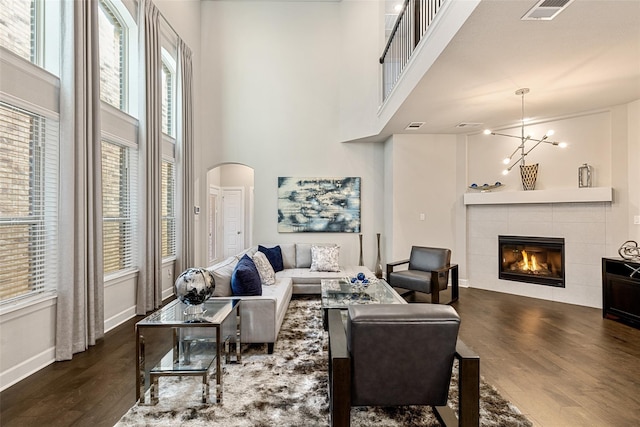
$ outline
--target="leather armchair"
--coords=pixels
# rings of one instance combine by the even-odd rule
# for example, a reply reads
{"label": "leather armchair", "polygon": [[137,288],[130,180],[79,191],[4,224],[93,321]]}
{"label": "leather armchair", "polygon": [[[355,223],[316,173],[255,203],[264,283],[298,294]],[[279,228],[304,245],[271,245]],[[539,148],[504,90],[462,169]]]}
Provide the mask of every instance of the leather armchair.
{"label": "leather armchair", "polygon": [[[391,286],[424,293],[431,294],[431,303],[440,303],[439,293],[448,288],[449,274],[451,270],[451,299],[447,304],[457,301],[459,297],[458,264],[450,264],[451,254],[450,249],[416,246],[412,246],[410,257],[411,258],[387,264],[387,281]],[[408,270],[394,271],[395,267],[408,264]]]}
{"label": "leather armchair", "polygon": [[[352,406],[385,406],[428,405],[434,407],[434,412],[440,423],[446,426],[478,427],[479,423],[479,357],[471,352],[457,337],[460,320],[455,310],[450,306],[425,304],[391,305],[350,305],[345,327],[340,310],[329,310],[329,374],[331,427],[350,426],[350,410]],[[454,358],[459,359],[459,410],[457,418],[453,410],[446,406]]]}

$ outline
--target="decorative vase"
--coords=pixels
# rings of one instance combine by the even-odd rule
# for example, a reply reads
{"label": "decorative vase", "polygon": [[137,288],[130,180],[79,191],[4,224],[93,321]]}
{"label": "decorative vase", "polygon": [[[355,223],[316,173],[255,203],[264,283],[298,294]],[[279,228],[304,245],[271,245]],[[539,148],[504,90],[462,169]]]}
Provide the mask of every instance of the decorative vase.
{"label": "decorative vase", "polygon": [[522,181],[523,189],[526,190],[534,190],[537,178],[538,164],[524,165],[520,165],[520,169]]}
{"label": "decorative vase", "polygon": [[380,248],[380,233],[377,233],[377,255],[375,269],[375,274],[376,278],[381,279],[382,277],[381,253]]}
{"label": "decorative vase", "polygon": [[189,268],[178,276],[174,284],[174,291],[178,299],[186,305],[184,314],[194,316],[201,315],[205,312],[204,307],[204,302],[213,294],[215,287],[215,281],[211,272],[203,268]]}
{"label": "decorative vase", "polygon": [[592,185],[592,167],[586,163],[578,168],[578,188],[590,188]]}
{"label": "decorative vase", "polygon": [[359,261],[358,265],[361,266],[363,266],[364,265],[363,261],[363,257],[362,238],[362,234],[359,234],[359,244],[360,248],[359,253]]}

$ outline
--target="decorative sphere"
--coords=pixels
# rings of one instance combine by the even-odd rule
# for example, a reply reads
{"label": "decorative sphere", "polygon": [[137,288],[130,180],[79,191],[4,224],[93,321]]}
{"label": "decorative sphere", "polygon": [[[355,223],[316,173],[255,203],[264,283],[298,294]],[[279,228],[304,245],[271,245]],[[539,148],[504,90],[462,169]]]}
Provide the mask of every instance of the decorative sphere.
{"label": "decorative sphere", "polygon": [[357,280],[357,278],[355,277],[351,277],[353,278],[350,278],[351,283],[355,283]]}
{"label": "decorative sphere", "polygon": [[211,272],[203,268],[189,268],[180,274],[177,278],[174,284],[174,291],[179,300],[189,305],[198,305],[203,303],[212,295],[215,288],[215,281]]}
{"label": "decorative sphere", "polygon": [[365,280],[366,277],[364,273],[360,272],[357,275],[357,280],[361,281]]}

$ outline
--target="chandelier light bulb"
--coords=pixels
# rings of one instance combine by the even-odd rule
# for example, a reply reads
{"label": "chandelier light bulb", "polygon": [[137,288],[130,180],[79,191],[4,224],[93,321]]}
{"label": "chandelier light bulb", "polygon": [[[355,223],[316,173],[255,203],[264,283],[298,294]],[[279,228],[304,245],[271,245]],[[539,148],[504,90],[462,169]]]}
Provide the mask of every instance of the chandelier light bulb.
{"label": "chandelier light bulb", "polygon": [[486,129],[482,132],[486,135],[487,135],[491,134],[491,130],[490,129]]}
{"label": "chandelier light bulb", "polygon": [[561,148],[566,148],[568,144],[565,142],[561,142],[557,145]]}
{"label": "chandelier light bulb", "polygon": [[546,134],[547,136],[551,136],[555,133],[554,130],[548,130]]}
{"label": "chandelier light bulb", "polygon": [[508,165],[511,160],[512,159],[508,157],[504,159],[503,160],[503,164]]}
{"label": "chandelier light bulb", "polygon": [[502,175],[506,175],[510,172],[508,171],[510,170],[506,169],[502,171]]}

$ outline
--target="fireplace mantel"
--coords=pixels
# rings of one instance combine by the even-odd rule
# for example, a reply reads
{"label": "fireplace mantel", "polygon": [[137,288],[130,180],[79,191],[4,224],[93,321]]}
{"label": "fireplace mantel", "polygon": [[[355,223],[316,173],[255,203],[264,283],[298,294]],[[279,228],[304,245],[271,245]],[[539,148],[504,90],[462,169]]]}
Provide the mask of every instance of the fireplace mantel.
{"label": "fireplace mantel", "polygon": [[613,189],[610,187],[596,187],[593,188],[558,189],[521,191],[506,191],[502,190],[489,192],[470,192],[464,194],[464,205],[514,204],[555,203],[569,203],[610,202],[613,200]]}

